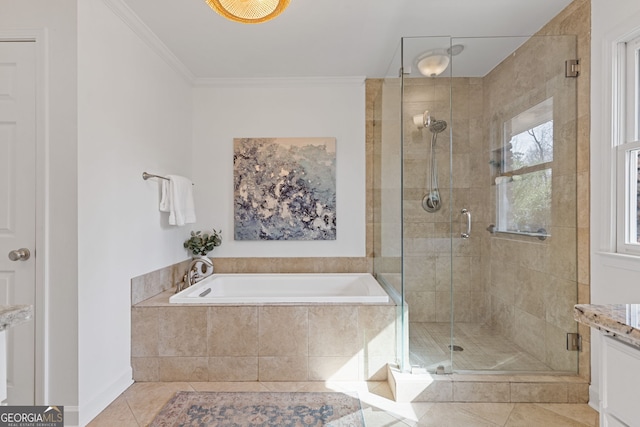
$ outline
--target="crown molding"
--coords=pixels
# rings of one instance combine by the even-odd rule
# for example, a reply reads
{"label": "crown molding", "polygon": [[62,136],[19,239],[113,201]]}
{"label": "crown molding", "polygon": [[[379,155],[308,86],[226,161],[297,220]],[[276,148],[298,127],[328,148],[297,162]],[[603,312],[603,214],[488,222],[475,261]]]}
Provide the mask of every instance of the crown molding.
{"label": "crown molding", "polygon": [[354,76],[352,77],[283,77],[261,78],[196,78],[193,83],[195,87],[257,87],[274,88],[278,87],[282,88],[297,87],[324,86],[361,86],[365,84],[366,76]]}
{"label": "crown molding", "polygon": [[145,44],[161,58],[177,73],[182,77],[190,84],[193,84],[196,79],[194,75],[173,53],[157,36],[139,17],[130,7],[121,0],[103,0],[103,3],[113,11],[115,15],[122,19]]}

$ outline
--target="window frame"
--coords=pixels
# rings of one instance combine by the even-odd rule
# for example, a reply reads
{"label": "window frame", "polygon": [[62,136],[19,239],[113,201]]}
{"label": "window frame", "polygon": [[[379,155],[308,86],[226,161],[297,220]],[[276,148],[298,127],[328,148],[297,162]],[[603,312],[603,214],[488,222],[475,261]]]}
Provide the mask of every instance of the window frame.
{"label": "window frame", "polygon": [[[505,178],[513,181],[518,177],[523,177],[532,173],[548,171],[553,174],[553,146],[555,141],[552,135],[552,146],[551,160],[524,166],[517,169],[506,169],[506,163],[507,148],[511,143],[513,137],[551,122],[551,131],[553,136],[554,129],[554,97],[550,96],[545,100],[534,105],[503,122],[502,127],[502,146],[495,151],[500,153],[500,164],[495,184],[496,188],[496,220],[495,231],[501,233],[518,234],[534,236],[541,238],[550,237],[549,230],[550,224],[546,224],[546,228],[540,228],[536,230],[512,230],[506,227],[508,214],[511,210],[512,203],[508,196],[507,183],[498,183],[498,179]],[[511,123],[527,112],[539,110],[536,115],[524,123],[519,123],[515,131]],[[551,217],[551,200],[548,201],[549,215]]]}
{"label": "window frame", "polygon": [[640,256],[640,243],[630,242],[628,238],[632,230],[637,227],[637,209],[635,215],[631,214],[632,206],[637,207],[637,184],[632,178],[637,179],[637,168],[632,170],[628,153],[640,149],[639,135],[640,131],[640,37],[637,35],[618,45],[618,83],[617,87],[618,107],[618,127],[619,131],[615,137],[616,199],[616,252],[623,254]]}

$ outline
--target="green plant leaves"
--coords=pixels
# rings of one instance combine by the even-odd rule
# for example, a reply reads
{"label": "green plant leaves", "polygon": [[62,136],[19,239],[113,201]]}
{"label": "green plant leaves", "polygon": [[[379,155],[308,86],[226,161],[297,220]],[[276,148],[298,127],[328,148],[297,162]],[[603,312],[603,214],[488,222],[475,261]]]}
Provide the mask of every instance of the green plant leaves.
{"label": "green plant leaves", "polygon": [[221,245],[222,241],[221,231],[216,231],[214,228],[211,233],[207,232],[203,234],[199,231],[190,233],[191,237],[184,242],[183,246],[187,249],[194,255],[205,255],[216,247]]}

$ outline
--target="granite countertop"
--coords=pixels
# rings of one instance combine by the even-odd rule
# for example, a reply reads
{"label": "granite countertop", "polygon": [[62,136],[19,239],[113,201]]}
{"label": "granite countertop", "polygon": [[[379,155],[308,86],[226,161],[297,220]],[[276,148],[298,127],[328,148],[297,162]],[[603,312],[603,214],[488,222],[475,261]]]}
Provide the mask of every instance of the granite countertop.
{"label": "granite countertop", "polygon": [[33,314],[33,306],[29,305],[0,305],[0,332],[10,327],[23,323],[32,318]]}
{"label": "granite countertop", "polygon": [[602,331],[621,340],[633,345],[640,347],[640,304],[619,304],[603,305],[579,304],[574,306],[574,319],[579,322]]}

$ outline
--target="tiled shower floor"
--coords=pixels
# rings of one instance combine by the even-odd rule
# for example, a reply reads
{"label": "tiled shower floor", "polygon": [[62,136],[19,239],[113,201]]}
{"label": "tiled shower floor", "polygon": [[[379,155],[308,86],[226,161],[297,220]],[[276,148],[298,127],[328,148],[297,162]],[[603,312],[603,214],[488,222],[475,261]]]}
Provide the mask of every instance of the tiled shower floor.
{"label": "tiled shower floor", "polygon": [[[454,352],[453,359],[453,370],[508,371],[552,371],[552,369],[509,340],[499,335],[489,326],[472,323],[456,323],[454,327],[454,345],[461,346],[463,350]],[[411,322],[409,327],[410,357],[411,366],[418,366],[434,372],[439,364],[447,368],[451,366],[449,345],[451,332],[449,323],[434,323]]]}

